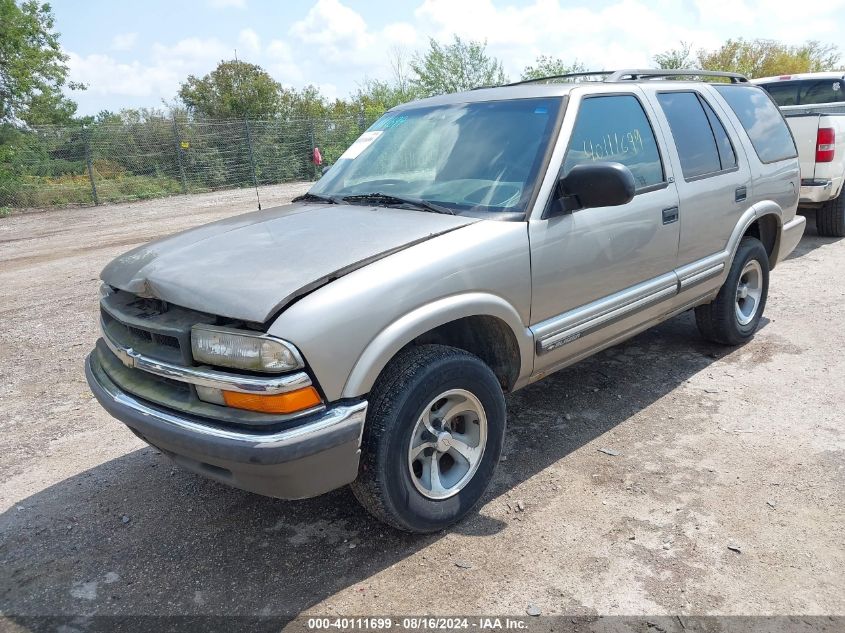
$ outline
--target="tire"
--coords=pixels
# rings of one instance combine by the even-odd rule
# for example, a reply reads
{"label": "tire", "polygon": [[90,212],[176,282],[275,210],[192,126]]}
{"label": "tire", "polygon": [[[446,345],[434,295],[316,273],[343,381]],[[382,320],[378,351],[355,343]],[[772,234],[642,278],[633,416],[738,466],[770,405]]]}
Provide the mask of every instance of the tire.
{"label": "tire", "polygon": [[845,237],[845,192],[841,192],[837,198],[825,202],[816,212],[816,219],[817,231],[820,236],[829,237]]}
{"label": "tire", "polygon": [[[711,341],[732,346],[742,344],[751,339],[758,326],[764,310],[767,298],[769,278],[769,262],[766,250],[760,241],[752,237],[744,237],[741,242],[736,253],[728,276],[715,299],[709,303],[696,307],[695,312],[697,326],[703,337]],[[739,297],[743,291],[745,296]]]}
{"label": "tire", "polygon": [[[400,530],[416,533],[429,533],[441,530],[460,520],[478,503],[487,488],[501,454],[506,426],[506,410],[502,389],[490,368],[477,357],[465,351],[441,345],[421,345],[402,350],[386,367],[373,388],[362,441],[362,452],[358,478],[350,485],[358,501],[375,517]],[[448,413],[439,425],[436,413],[443,413],[465,411],[452,417]],[[474,456],[474,460],[460,458],[463,453]],[[412,460],[411,447],[419,456]],[[461,441],[464,453],[456,452]],[[430,427],[439,432],[437,436],[431,434]],[[469,450],[476,444],[482,449]]]}

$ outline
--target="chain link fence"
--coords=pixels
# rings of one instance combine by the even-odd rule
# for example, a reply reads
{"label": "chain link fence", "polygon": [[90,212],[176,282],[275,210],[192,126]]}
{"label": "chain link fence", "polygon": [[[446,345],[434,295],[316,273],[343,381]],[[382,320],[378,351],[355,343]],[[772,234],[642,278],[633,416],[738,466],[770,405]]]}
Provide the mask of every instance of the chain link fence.
{"label": "chain link fence", "polygon": [[3,138],[0,156],[0,209],[43,208],[77,205],[93,205],[316,179],[321,170],[312,160],[314,147],[320,148],[324,163],[331,164],[377,117],[359,116],[278,120],[192,120],[185,118],[150,117],[136,122],[109,122],[84,126],[42,126],[16,130]]}

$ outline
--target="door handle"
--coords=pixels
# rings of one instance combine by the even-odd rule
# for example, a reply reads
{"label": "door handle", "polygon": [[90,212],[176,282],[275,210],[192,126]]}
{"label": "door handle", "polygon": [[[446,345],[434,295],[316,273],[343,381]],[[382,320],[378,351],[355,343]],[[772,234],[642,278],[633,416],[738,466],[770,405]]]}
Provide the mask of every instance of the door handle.
{"label": "door handle", "polygon": [[679,210],[677,206],[667,208],[662,210],[662,221],[664,225],[673,223],[678,221],[679,217]]}
{"label": "door handle", "polygon": [[735,189],[735,202],[741,202],[747,199],[747,189],[744,185]]}

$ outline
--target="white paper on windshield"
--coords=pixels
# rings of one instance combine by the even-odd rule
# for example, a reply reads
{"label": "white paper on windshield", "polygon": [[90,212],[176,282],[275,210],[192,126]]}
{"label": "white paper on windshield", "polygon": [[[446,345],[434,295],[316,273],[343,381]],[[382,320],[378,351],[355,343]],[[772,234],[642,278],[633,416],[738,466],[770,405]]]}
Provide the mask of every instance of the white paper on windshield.
{"label": "white paper on windshield", "polygon": [[383,131],[379,130],[380,131],[372,131],[364,132],[340,157],[340,159],[354,159],[358,156],[378,138],[382,135]]}

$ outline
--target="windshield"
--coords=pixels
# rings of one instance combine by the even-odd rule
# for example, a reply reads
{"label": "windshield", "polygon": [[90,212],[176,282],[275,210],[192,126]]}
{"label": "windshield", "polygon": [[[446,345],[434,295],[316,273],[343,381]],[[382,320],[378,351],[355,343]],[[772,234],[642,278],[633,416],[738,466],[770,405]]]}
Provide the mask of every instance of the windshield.
{"label": "windshield", "polygon": [[376,193],[434,203],[455,212],[524,212],[531,197],[561,104],[561,97],[454,104],[404,109],[386,113],[352,144],[329,171],[311,188],[310,193],[337,199]]}

